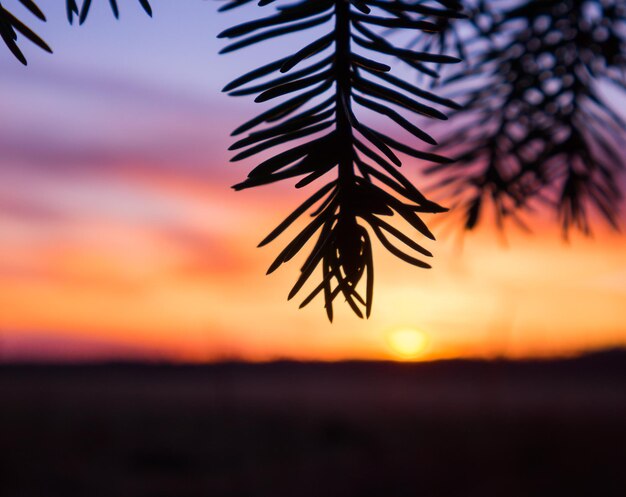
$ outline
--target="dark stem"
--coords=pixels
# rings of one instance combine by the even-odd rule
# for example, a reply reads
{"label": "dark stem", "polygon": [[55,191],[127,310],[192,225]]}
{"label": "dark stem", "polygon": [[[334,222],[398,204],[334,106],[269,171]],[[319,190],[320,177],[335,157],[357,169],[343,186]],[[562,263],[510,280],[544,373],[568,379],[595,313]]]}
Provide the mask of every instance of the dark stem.
{"label": "dark stem", "polygon": [[336,55],[335,61],[336,81],[336,114],[337,123],[336,128],[338,140],[337,145],[339,149],[338,182],[340,186],[352,184],[354,175],[353,162],[354,156],[352,127],[350,121],[351,93],[351,57],[350,34],[350,3],[346,0],[337,0],[335,9],[336,15],[335,35]]}

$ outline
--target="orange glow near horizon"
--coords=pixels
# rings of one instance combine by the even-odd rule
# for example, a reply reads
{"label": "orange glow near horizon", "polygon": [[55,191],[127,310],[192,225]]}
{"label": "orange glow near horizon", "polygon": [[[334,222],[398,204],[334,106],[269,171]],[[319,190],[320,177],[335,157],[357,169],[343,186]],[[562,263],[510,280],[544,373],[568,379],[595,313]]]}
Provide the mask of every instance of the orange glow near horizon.
{"label": "orange glow near horizon", "polygon": [[134,224],[105,215],[100,218],[82,215],[52,237],[42,236],[34,226],[18,226],[5,219],[0,227],[6,235],[0,247],[0,329],[6,342],[17,336],[36,345],[38,336],[51,334],[67,341],[93,340],[145,351],[145,356],[170,360],[205,361],[234,358],[256,361],[289,358],[305,360],[394,359],[403,354],[389,348],[386,330],[408,328],[427,330],[430,344],[420,360],[454,357],[516,357],[565,355],[597,348],[625,345],[624,308],[626,301],[626,241],[622,235],[605,233],[594,239],[577,239],[566,245],[554,230],[542,230],[531,236],[511,231],[508,249],[501,244],[492,228],[468,236],[462,251],[449,240],[431,244],[434,268],[426,271],[408,267],[376,246],[376,288],[373,318],[364,322],[355,317],[338,300],[335,324],[327,323],[319,300],[302,310],[285,298],[294,278],[297,261],[266,277],[265,271],[282,240],[269,248],[255,249],[256,243],[299,199],[292,193],[278,201],[266,192],[236,194],[211,186],[200,192],[198,184],[172,183],[159,178],[135,178],[135,186],[158,205],[167,205],[176,228]]}
{"label": "orange glow near horizon", "polygon": [[429,337],[425,332],[412,328],[398,328],[389,331],[386,335],[388,345],[391,352],[398,360],[402,360],[409,361],[418,359],[425,356],[429,342]]}

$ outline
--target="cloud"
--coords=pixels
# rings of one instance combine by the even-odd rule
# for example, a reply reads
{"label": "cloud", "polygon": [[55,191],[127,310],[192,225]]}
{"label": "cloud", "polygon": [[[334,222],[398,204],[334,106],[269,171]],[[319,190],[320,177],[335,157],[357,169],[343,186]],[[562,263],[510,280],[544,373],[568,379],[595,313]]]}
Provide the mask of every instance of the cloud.
{"label": "cloud", "polygon": [[24,198],[16,197],[6,197],[0,194],[0,216],[7,218],[17,219],[28,222],[45,223],[49,224],[67,221],[69,217],[67,212],[50,205],[44,203],[34,202]]}
{"label": "cloud", "polygon": [[71,174],[89,171],[106,172],[148,164],[152,167],[173,169],[203,177],[213,175],[228,163],[227,140],[229,118],[236,122],[231,113],[227,113],[211,98],[185,93],[183,89],[170,89],[142,82],[90,71],[81,71],[65,67],[36,66],[27,72],[10,66],[3,72],[0,94],[11,96],[0,101],[0,169],[27,168],[53,171],[57,174]]}
{"label": "cloud", "polygon": [[159,85],[158,81],[147,82],[108,74],[102,71],[90,71],[80,70],[63,63],[34,65],[26,70],[11,63],[3,68],[3,79],[0,86],[5,88],[18,87],[24,95],[36,92],[41,93],[53,93],[79,97],[86,94],[91,98],[98,99],[114,100],[133,105],[160,109],[164,111],[183,111],[188,115],[202,117],[213,112],[217,104],[213,95],[209,91],[205,95],[193,94],[181,87],[174,89]]}
{"label": "cloud", "polygon": [[55,331],[43,332],[13,332],[0,330],[0,362],[76,362],[122,360],[144,360],[157,361],[166,357],[171,354],[153,347],[128,343],[107,339],[83,336],[79,337]]}

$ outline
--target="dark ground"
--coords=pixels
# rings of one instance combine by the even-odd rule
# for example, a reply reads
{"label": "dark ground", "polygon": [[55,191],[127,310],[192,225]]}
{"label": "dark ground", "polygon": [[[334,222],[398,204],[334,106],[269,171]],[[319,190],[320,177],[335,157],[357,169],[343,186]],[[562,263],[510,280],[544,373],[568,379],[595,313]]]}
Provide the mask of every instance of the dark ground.
{"label": "dark ground", "polygon": [[510,363],[459,361],[421,364],[363,363],[317,364],[278,363],[263,365],[227,364],[202,367],[131,365],[74,366],[0,366],[0,496],[5,497],[101,497],[167,496],[352,497],[458,496],[469,497],[626,497],[626,352],[615,351],[567,361]]}

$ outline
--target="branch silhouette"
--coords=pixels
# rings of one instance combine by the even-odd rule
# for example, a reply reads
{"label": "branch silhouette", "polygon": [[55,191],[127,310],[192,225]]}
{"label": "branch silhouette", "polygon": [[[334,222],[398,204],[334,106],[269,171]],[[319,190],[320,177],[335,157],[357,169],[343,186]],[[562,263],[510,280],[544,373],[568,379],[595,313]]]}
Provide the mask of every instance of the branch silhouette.
{"label": "branch silhouette", "polygon": [[[465,228],[472,230],[479,222],[488,201],[495,205],[496,222],[500,227],[507,217],[522,223],[519,213],[539,203],[548,205],[557,213],[565,237],[572,228],[590,234],[589,212],[595,209],[613,228],[618,229],[619,207],[622,197],[616,178],[625,165],[620,143],[625,139],[626,124],[601,89],[601,82],[608,82],[623,93],[626,88],[624,75],[626,39],[626,3],[622,0],[560,0],[507,2],[483,1],[472,3],[472,26],[456,26],[456,36],[464,30],[457,46],[466,47],[471,66],[449,74],[447,84],[451,86],[457,83],[472,87],[462,110],[456,112],[454,122],[462,123],[440,145],[440,149],[455,150],[455,164],[431,167],[426,170],[438,178],[437,187],[442,188],[452,200],[451,208],[462,216]],[[450,40],[455,34],[450,31],[446,36]]]}
{"label": "branch silhouette", "polygon": [[[6,45],[12,53],[22,64],[27,65],[27,60],[17,44],[18,33],[48,53],[52,53],[52,49],[47,44],[44,40],[0,3],[0,35]],[[41,21],[46,21],[46,17],[39,7],[31,0],[20,0],[23,6],[33,15]]]}
{"label": "branch silhouette", "polygon": [[[52,49],[49,46],[39,35],[7,9],[0,4],[0,35],[6,45],[13,54],[22,64],[27,65],[27,60],[17,43],[18,33],[48,53],[52,53]],[[79,21],[82,25],[86,20],[92,4],[92,0],[84,0],[80,7],[76,0],[66,0],[66,8],[68,20],[71,24],[76,16]],[[46,16],[34,0],[18,0],[29,12],[39,20],[45,22]],[[107,0],[115,17],[119,18],[119,12],[118,0]],[[146,13],[151,16],[152,10],[148,0],[137,0]]]}
{"label": "branch silhouette", "polygon": [[[237,128],[232,135],[237,136],[264,125],[233,144],[230,150],[241,150],[231,161],[238,161],[278,146],[280,151],[254,168],[246,180],[233,187],[240,190],[298,177],[295,188],[302,188],[321,179],[325,180],[310,197],[262,241],[260,246],[268,244],[280,235],[301,216],[310,211],[312,219],[279,254],[269,269],[268,274],[290,260],[311,240],[313,246],[288,297],[293,298],[321,266],[321,278],[301,303],[301,308],[321,293],[329,320],[333,320],[333,301],[341,295],[359,317],[370,316],[373,296],[373,256],[369,228],[390,252],[410,264],[424,268],[431,267],[421,259],[433,255],[413,239],[383,219],[397,214],[425,238],[435,239],[419,214],[444,212],[444,208],[429,200],[397,170],[403,164],[397,153],[436,163],[449,163],[447,158],[413,148],[364,123],[358,116],[359,110],[366,109],[384,115],[418,140],[432,144],[436,142],[402,113],[442,120],[447,117],[434,106],[457,107],[452,101],[438,97],[391,74],[391,67],[375,58],[391,56],[426,74],[435,74],[427,65],[459,62],[455,57],[398,48],[376,33],[381,28],[436,32],[439,26],[427,20],[426,16],[459,17],[457,2],[443,2],[437,7],[399,1],[371,0],[303,0],[286,6],[278,6],[274,14],[225,30],[219,37],[236,40],[221,51],[226,53],[273,38],[322,26],[328,28],[324,34],[292,54],[256,69],[228,84],[223,90],[235,96],[257,94],[256,103],[281,98],[281,102]],[[248,1],[229,1],[222,10],[240,6]],[[358,289],[363,276],[365,280],[365,293]]]}

